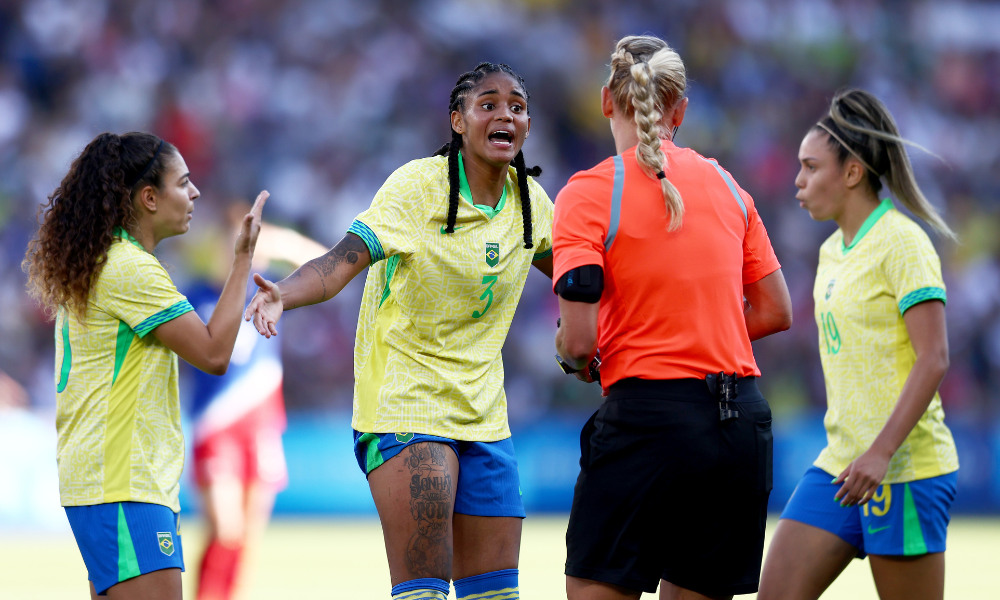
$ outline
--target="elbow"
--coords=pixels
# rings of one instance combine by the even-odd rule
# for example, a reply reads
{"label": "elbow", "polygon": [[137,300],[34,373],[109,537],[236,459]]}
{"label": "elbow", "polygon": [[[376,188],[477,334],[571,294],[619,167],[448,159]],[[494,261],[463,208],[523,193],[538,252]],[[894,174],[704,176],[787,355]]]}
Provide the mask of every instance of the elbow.
{"label": "elbow", "polygon": [[211,358],[208,362],[203,370],[207,373],[212,375],[221,376],[226,374],[228,370],[229,362],[228,358]]}
{"label": "elbow", "polygon": [[793,315],[789,306],[789,309],[782,312],[776,320],[775,332],[787,331],[792,326],[793,320]]}

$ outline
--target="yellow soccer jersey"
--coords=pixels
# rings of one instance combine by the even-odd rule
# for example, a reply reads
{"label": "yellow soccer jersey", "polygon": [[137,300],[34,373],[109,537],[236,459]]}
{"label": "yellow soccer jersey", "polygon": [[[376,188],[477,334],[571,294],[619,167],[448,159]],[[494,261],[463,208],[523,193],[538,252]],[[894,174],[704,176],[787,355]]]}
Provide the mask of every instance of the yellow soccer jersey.
{"label": "yellow soccer jersey", "polygon": [[57,456],[62,506],[77,506],[126,501],[160,504],[179,512],[178,491],[184,459],[184,446],[180,416],[177,356],[149,333],[158,326],[193,309],[184,296],[179,293],[162,265],[121,229],[118,238],[108,250],[107,261],[90,293],[86,316],[82,323],[74,312],[61,309],[56,321],[57,427],[58,439]]}
{"label": "yellow soccer jersey", "polygon": [[412,432],[470,441],[496,441],[509,437],[501,350],[532,261],[550,256],[553,204],[541,187],[529,177],[534,249],[524,249],[521,202],[514,169],[510,167],[504,192],[495,209],[474,207],[460,163],[461,195],[454,234],[446,234],[449,189],[447,156],[414,160],[393,173],[378,192],[369,209],[359,215],[349,231],[363,238],[372,257],[360,310],[355,349],[354,430],[373,433]]}
{"label": "yellow soccer jersey", "polygon": [[[815,314],[819,331],[819,347],[826,384],[828,408],[824,421],[829,443],[813,464],[836,476],[871,446],[893,410],[916,358],[903,318],[905,311],[919,302],[946,299],[939,259],[928,237],[917,224],[893,208],[892,199],[885,199],[864,223],[850,246],[844,247],[842,230],[838,230],[822,244],[814,290]],[[951,433],[945,424],[940,396],[936,393],[924,415],[891,459],[884,483],[901,483],[938,476],[958,470],[958,457]]]}

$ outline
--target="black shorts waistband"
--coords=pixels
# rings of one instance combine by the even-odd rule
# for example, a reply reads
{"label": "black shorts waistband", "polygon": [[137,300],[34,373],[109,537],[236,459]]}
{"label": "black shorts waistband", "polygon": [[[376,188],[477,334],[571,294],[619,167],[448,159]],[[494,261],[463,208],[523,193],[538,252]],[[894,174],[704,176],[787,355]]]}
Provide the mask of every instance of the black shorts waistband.
{"label": "black shorts waistband", "polygon": [[[656,399],[683,401],[717,401],[718,399],[711,394],[705,380],[692,378],[688,379],[648,380],[636,378],[626,378],[611,385],[608,389],[608,400],[618,400],[631,398]],[[763,399],[758,387],[755,376],[737,378],[737,395],[734,401],[739,402],[755,401]]]}

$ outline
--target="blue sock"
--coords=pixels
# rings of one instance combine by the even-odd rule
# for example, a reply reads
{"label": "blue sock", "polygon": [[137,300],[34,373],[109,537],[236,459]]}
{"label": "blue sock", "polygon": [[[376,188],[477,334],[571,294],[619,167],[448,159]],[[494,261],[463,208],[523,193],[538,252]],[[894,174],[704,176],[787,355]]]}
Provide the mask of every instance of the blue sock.
{"label": "blue sock", "polygon": [[449,582],[436,578],[422,578],[409,581],[393,586],[391,593],[392,595],[392,600],[447,600],[449,589]]}
{"label": "blue sock", "polygon": [[454,581],[457,600],[519,600],[518,569],[505,569],[465,578]]}

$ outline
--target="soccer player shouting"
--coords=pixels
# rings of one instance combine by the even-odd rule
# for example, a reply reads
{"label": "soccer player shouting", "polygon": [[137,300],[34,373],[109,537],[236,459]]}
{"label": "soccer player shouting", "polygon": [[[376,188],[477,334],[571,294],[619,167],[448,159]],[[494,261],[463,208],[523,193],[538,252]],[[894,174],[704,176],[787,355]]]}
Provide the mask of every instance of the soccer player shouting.
{"label": "soccer player shouting", "polygon": [[919,189],[896,124],[887,108],[874,96],[858,89],[835,95],[828,113],[807,134],[800,145],[796,197],[814,220],[834,220],[839,227],[821,246],[814,295],[821,358],[826,382],[828,409],[824,420],[829,443],[799,483],[781,517],[765,564],[759,598],[817,599],[852,560],[868,555],[879,596],[884,599],[938,599],[943,598],[945,538],[957,478],[958,458],[937,391],[949,364],[944,304],[946,298],[939,259],[927,235],[916,223],[895,209],[889,196],[879,200],[883,177],[897,200],[947,238],[955,236]]}
{"label": "soccer player shouting", "polygon": [[355,390],[353,420],[356,459],[367,477],[383,528],[394,598],[445,600],[453,576],[457,597],[518,598],[517,567],[523,509],[507,417],[501,349],[531,264],[551,277],[551,237],[552,203],[525,167],[521,147],[529,131],[528,94],[521,78],[505,65],[483,63],[460,77],[449,102],[452,140],[433,157],[412,161],[393,173],[378,192],[369,209],[358,216],[347,234],[327,255],[307,263],[277,285],[254,275],[260,288],[245,313],[263,335],[272,336],[283,310],[329,300],[370,263],[355,344]]}
{"label": "soccer player shouting", "polygon": [[235,242],[234,261],[223,291],[207,325],[202,322],[152,253],[161,240],[187,232],[199,193],[180,154],[173,145],[146,133],[103,133],[87,145],[48,201],[37,237],[31,242],[23,265],[29,276],[29,293],[56,313],[57,453],[61,499],[88,571],[92,598],[103,594],[113,599],[180,599],[183,556],[177,523],[179,482],[185,458],[178,393],[177,355],[207,373],[224,374],[232,354],[247,293],[246,286],[267,192],[260,193]]}
{"label": "soccer player shouting", "polygon": [[601,94],[603,113],[609,118],[618,155],[573,176],[557,198],[554,231],[555,283],[562,323],[555,341],[566,371],[590,380],[586,366],[601,349],[600,382],[608,399],[585,426],[581,436],[582,459],[567,532],[567,592],[570,600],[636,599],[660,586],[660,598],[718,598],[756,592],[762,555],[767,502],[771,486],[771,412],[759,389],[751,341],[790,327],[792,306],[779,265],[753,201],[716,162],[672,143],[687,108],[685,67],[677,53],[658,37],[632,35],[619,41],[612,56],[610,77]]}

